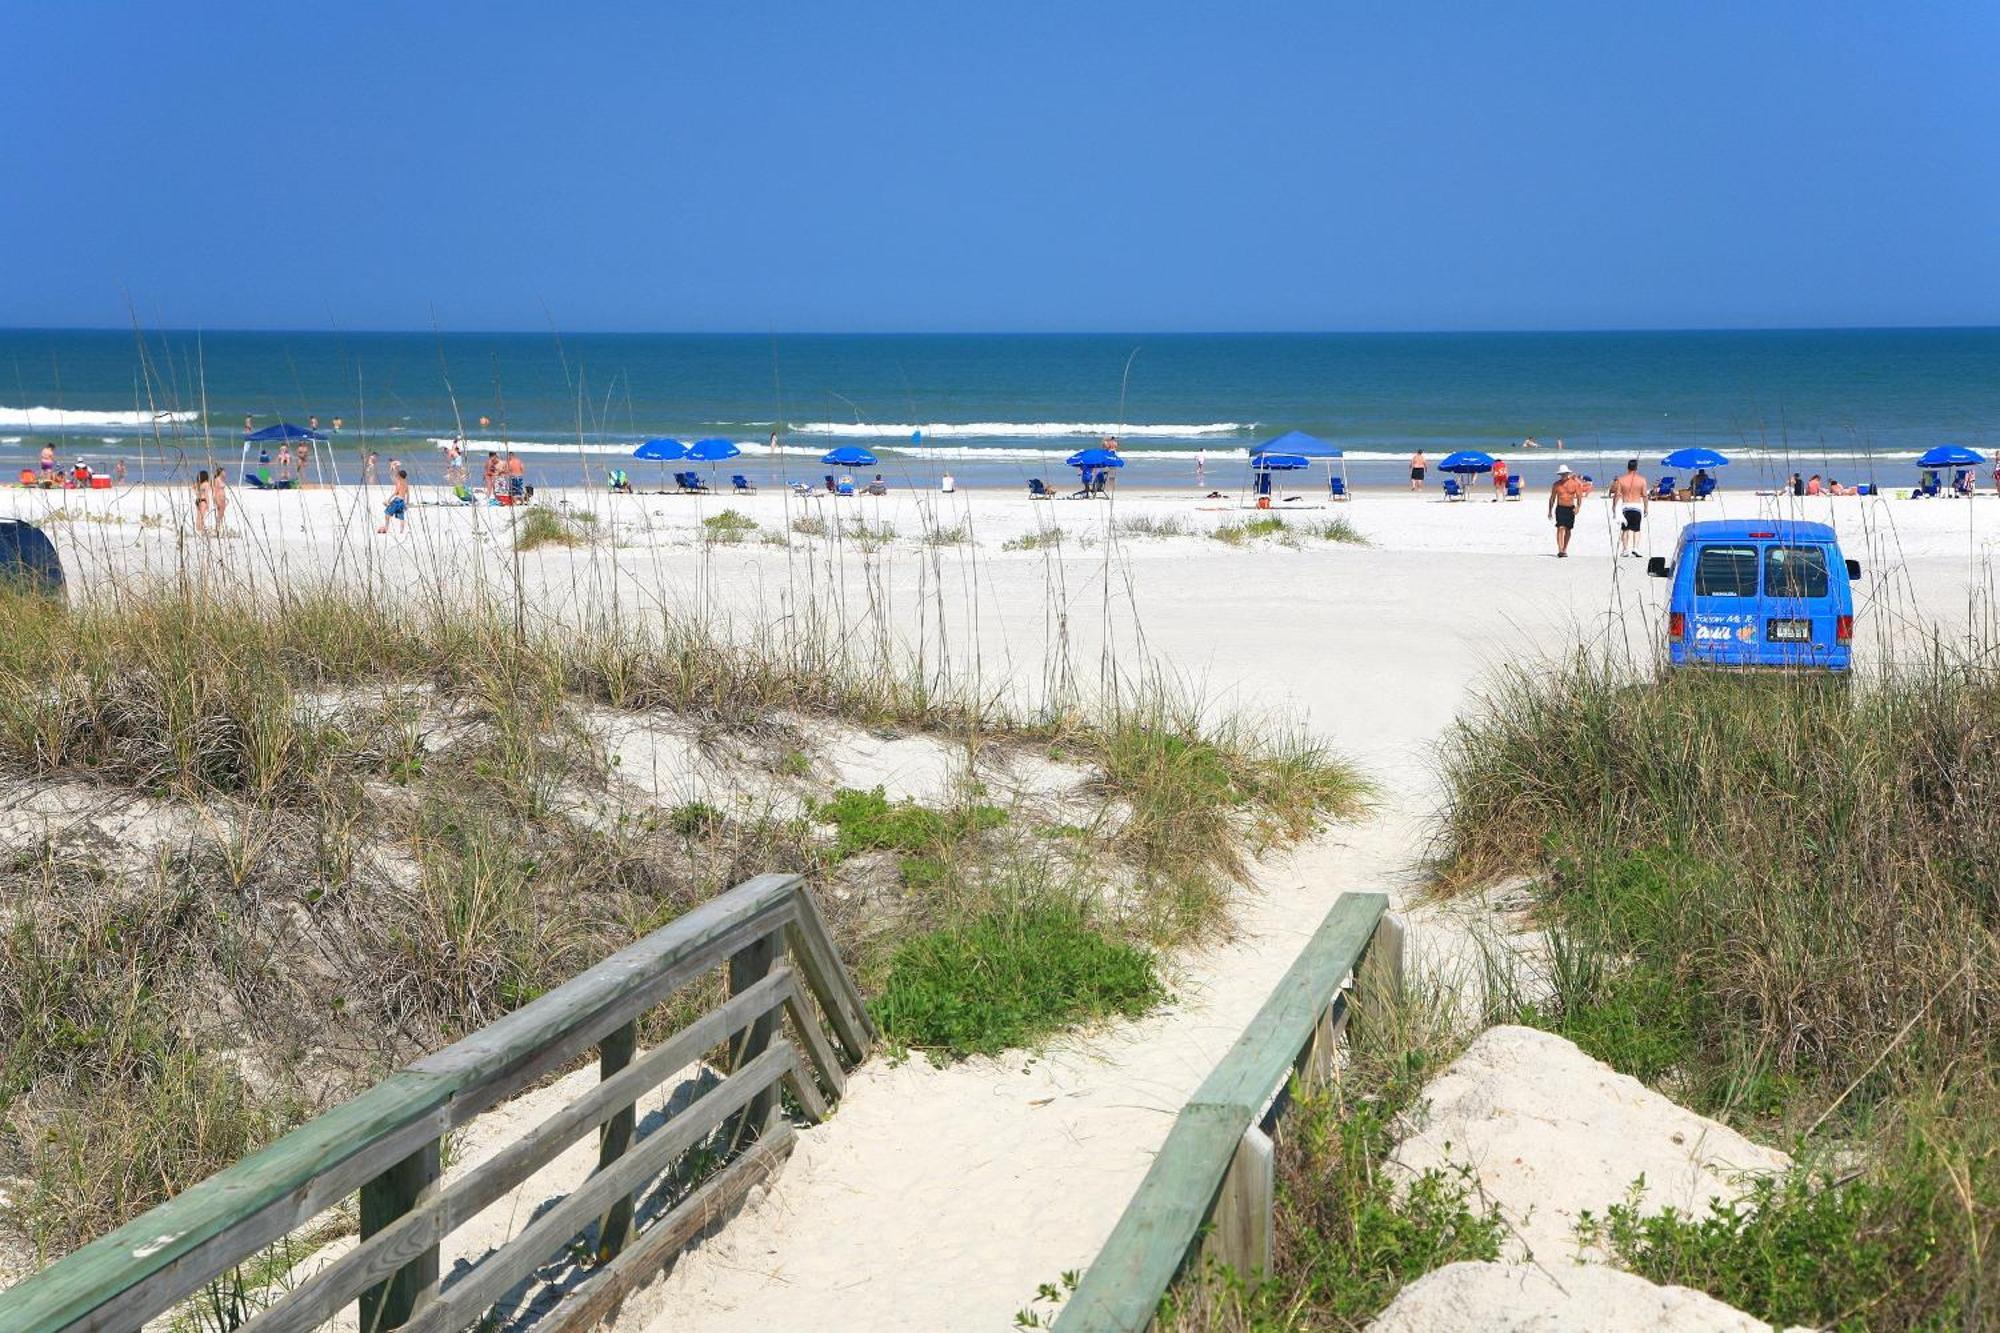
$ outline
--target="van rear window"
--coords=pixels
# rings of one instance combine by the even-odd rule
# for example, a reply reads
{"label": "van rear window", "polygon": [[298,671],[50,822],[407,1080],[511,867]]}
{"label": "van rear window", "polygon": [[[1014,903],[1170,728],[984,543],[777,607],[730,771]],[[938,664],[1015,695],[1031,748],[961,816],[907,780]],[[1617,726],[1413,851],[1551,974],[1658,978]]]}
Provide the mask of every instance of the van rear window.
{"label": "van rear window", "polygon": [[1710,545],[1701,548],[1697,558],[1694,577],[1694,593],[1698,596],[1741,597],[1752,598],[1757,595],[1758,579],[1758,555],[1755,546],[1732,546]]}
{"label": "van rear window", "polygon": [[1825,598],[1829,590],[1829,571],[1825,549],[1818,546],[1784,546],[1774,545],[1767,548],[1765,556],[1765,592],[1770,597]]}

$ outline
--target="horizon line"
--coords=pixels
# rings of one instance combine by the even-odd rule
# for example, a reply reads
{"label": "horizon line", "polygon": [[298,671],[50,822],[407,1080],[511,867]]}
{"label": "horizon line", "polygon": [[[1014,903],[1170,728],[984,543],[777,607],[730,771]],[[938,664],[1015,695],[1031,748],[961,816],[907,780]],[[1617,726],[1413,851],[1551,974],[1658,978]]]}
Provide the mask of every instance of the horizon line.
{"label": "horizon line", "polygon": [[1168,329],[899,329],[853,330],[821,329],[765,330],[728,329],[398,328],[263,326],[0,325],[0,334],[73,333],[157,334],[244,334],[352,336],[477,336],[793,338],[1030,337],[1071,338],[1116,337],[1165,337],[1169,338],[1542,336],[1664,334],[1973,332],[2000,331],[2000,321],[1989,323],[1901,324],[1599,326],[1558,328],[1482,328]]}

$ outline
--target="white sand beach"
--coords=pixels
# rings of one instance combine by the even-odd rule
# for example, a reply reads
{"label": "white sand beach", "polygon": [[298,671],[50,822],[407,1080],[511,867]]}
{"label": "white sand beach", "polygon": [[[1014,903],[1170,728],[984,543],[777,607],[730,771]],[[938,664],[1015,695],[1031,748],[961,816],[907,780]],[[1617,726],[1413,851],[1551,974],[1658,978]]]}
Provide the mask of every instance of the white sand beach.
{"label": "white sand beach", "polygon": [[[1661,635],[1664,584],[1615,551],[1610,504],[1591,499],[1568,560],[1555,560],[1542,501],[1457,503],[1399,493],[1364,494],[1349,505],[1281,512],[1293,536],[1217,540],[1215,530],[1261,516],[1232,503],[1143,494],[1047,503],[995,492],[851,499],[542,492],[541,507],[594,517],[586,545],[513,550],[516,510],[418,505],[406,531],[375,537],[381,492],[236,493],[222,539],[194,537],[182,489],[135,488],[109,493],[0,492],[0,513],[49,519],[77,592],[142,575],[269,589],[331,575],[411,597],[483,582],[555,617],[697,606],[736,634],[775,633],[809,596],[844,606],[852,628],[879,627],[1027,699],[1046,689],[1058,643],[1086,685],[1104,668],[1159,663],[1202,697],[1312,730],[1358,762],[1380,791],[1371,816],[1257,865],[1230,942],[1176,962],[1173,1004],[1138,1022],[1060,1043],[1049,1052],[935,1068],[875,1061],[857,1075],[832,1122],[810,1133],[762,1201],[629,1305],[620,1327],[685,1330],[797,1328],[1004,1329],[1041,1284],[1087,1264],[1119,1215],[1181,1103],[1246,1023],[1335,896],[1349,889],[1386,889],[1411,919],[1415,965],[1451,970],[1468,966],[1467,920],[1408,902],[1434,806],[1430,750],[1456,716],[1479,707],[1478,682],[1501,666],[1546,664],[1581,646],[1651,654]],[[1680,524],[1699,518],[1778,516],[1832,521],[1865,573],[1857,639],[1864,662],[1923,650],[1928,637],[1990,613],[2000,500],[1779,499],[1725,491],[1710,503],[1653,505],[1644,549],[1669,555]],[[730,509],[759,525],[737,544],[705,540],[703,523]],[[1369,544],[1334,543],[1305,530],[1332,517],[1348,520]],[[963,541],[929,546],[923,534],[964,526]],[[1021,538],[1055,531],[1063,542],[1021,550]]]}

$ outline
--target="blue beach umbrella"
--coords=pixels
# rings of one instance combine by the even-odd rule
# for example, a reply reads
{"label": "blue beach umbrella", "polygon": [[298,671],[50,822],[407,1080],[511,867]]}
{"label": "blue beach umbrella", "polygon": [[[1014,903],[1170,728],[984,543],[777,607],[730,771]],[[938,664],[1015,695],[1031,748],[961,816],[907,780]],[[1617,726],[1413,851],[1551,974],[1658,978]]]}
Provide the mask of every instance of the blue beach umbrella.
{"label": "blue beach umbrella", "polygon": [[1065,460],[1067,466],[1082,468],[1122,468],[1125,464],[1124,460],[1117,452],[1101,448],[1091,448],[1074,453]]}
{"label": "blue beach umbrella", "polygon": [[741,449],[727,438],[711,437],[696,441],[687,451],[686,458],[691,461],[713,463],[737,457],[741,454]]}
{"label": "blue beach umbrella", "polygon": [[667,437],[657,437],[645,441],[633,453],[634,460],[666,462],[677,461],[686,458],[688,453],[687,446],[675,439]]}
{"label": "blue beach umbrella", "polygon": [[1685,447],[1669,453],[1662,458],[1662,465],[1678,469],[1712,469],[1728,465],[1731,460],[1715,450],[1699,447]]}
{"label": "blue beach umbrella", "polygon": [[877,465],[878,460],[872,452],[857,445],[837,446],[828,452],[819,460],[824,464],[851,467],[872,467]]}
{"label": "blue beach umbrella", "polygon": [[1969,467],[1983,464],[1986,460],[1979,452],[1956,444],[1946,444],[1934,447],[1923,454],[1917,461],[1917,466],[1927,469],[1949,467]]}
{"label": "blue beach umbrella", "polygon": [[1496,461],[1490,454],[1475,450],[1464,450],[1451,453],[1438,465],[1440,471],[1462,475],[1491,472]]}

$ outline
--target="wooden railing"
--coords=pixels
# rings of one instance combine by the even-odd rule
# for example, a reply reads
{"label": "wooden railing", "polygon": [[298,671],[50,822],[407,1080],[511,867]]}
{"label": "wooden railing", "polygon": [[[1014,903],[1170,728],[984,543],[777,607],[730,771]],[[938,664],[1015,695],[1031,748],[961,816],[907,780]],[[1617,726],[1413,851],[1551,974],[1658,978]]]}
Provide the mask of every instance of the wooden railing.
{"label": "wooden railing", "polygon": [[[806,1116],[818,1121],[843,1089],[843,1068],[819,1016],[851,1062],[863,1058],[874,1036],[858,995],[830,940],[816,904],[797,876],[766,874],[727,892],[472,1036],[387,1078],[369,1090],[0,1295],[0,1328],[10,1333],[136,1329],[359,1192],[360,1243],[254,1313],[243,1329],[266,1333],[314,1328],[357,1299],[362,1332],[460,1330],[579,1237],[591,1237],[590,1268],[544,1319],[546,1328],[576,1329],[595,1324],[784,1159],[794,1136],[779,1099],[788,1090]],[[595,1172],[445,1286],[438,1284],[441,1239],[593,1131],[599,1147]],[[440,1148],[446,1134],[596,1047],[601,1081],[498,1153],[447,1183],[441,1181]],[[634,1229],[634,1197],[719,1129],[726,1129],[726,1163],[644,1229]],[[716,1047],[726,1047],[728,1076],[643,1137],[635,1137],[635,1101]],[[731,996],[643,1054],[636,1047],[641,1017],[688,984],[726,965]]]}
{"label": "wooden railing", "polygon": [[[1137,1192],[1054,1323],[1058,1333],[1127,1333],[1148,1328],[1171,1282],[1191,1257],[1206,1253],[1251,1279],[1269,1270],[1273,1231],[1273,1132],[1289,1101],[1294,1076],[1308,1088],[1332,1077],[1335,1046],[1351,1027],[1364,1030],[1372,1007],[1381,1004],[1401,987],[1402,931],[1387,914],[1385,894],[1343,894],[1250,1025],[1180,1112]],[[1345,985],[1354,979],[1352,1002]]]}

